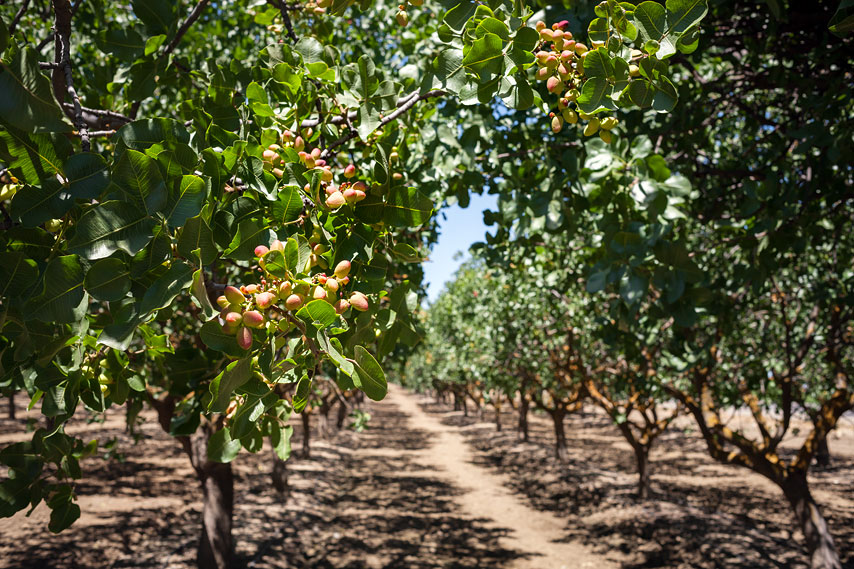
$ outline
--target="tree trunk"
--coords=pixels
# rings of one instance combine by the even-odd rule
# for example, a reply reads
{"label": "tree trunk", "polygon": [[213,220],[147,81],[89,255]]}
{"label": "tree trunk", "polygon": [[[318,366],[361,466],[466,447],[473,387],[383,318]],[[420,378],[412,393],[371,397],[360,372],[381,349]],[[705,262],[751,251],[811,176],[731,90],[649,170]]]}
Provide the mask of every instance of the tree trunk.
{"label": "tree trunk", "polygon": [[554,411],[550,411],[550,414],[553,420],[555,436],[555,457],[564,462],[567,458],[567,450],[564,423],[564,419],[566,412],[562,408]]}
{"label": "tree trunk", "polygon": [[337,429],[340,430],[343,428],[345,420],[347,416],[347,407],[343,401],[340,401],[337,412],[336,423]]}
{"label": "tree trunk", "polygon": [[283,502],[286,501],[289,495],[289,485],[288,480],[287,465],[286,461],[281,460],[275,452],[272,453],[273,465],[271,476],[273,486],[280,496]]}
{"label": "tree trunk", "polygon": [[8,417],[11,421],[16,419],[16,410],[15,405],[14,394],[10,394],[8,398]]}
{"label": "tree trunk", "polygon": [[227,569],[231,564],[232,540],[231,536],[234,501],[234,479],[230,462],[225,464],[206,462],[200,471],[200,475],[204,494],[203,509],[203,530],[197,556],[198,569]]}
{"label": "tree trunk", "polygon": [[497,433],[502,431],[501,414],[501,407],[500,403],[495,405],[495,421]]}
{"label": "tree trunk", "polygon": [[528,416],[529,406],[529,401],[522,394],[519,409],[518,429],[521,437],[524,442],[529,442]]}
{"label": "tree trunk", "polygon": [[303,429],[302,448],[302,458],[310,458],[310,435],[311,431],[310,426],[310,414],[304,409],[301,415]]}
{"label": "tree trunk", "polygon": [[637,494],[640,499],[644,500],[648,498],[650,489],[650,480],[648,467],[649,465],[649,456],[650,448],[648,445],[634,444],[633,449],[635,454],[638,473],[638,490]]}
{"label": "tree trunk", "polygon": [[811,495],[805,473],[794,472],[789,475],[783,484],[783,490],[794,511],[796,520],[804,535],[807,549],[810,559],[811,569],[841,569],[841,562],[832,537],[825,521]]}
{"label": "tree trunk", "polygon": [[454,398],[454,411],[457,411],[461,410],[462,406],[461,404],[459,395],[456,393],[453,394]]}
{"label": "tree trunk", "polygon": [[819,441],[815,457],[817,466],[824,468],[831,466],[831,456],[827,439],[826,436]]}

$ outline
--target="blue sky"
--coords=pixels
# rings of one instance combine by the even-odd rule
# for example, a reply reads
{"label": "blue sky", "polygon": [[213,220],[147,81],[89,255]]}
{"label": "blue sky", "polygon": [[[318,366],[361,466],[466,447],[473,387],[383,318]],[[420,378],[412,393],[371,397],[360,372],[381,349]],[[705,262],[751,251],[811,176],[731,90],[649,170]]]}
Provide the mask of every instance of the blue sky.
{"label": "blue sky", "polygon": [[[482,212],[486,209],[497,210],[497,195],[478,195],[472,194],[469,206],[464,209],[456,205],[443,209],[445,220],[440,213],[440,236],[429,257],[429,261],[424,264],[425,279],[427,282],[428,298],[430,302],[434,301],[442,290],[445,283],[452,279],[453,274],[464,260],[468,258],[468,249],[474,242],[483,241],[488,228],[484,225]],[[458,259],[454,259],[458,252],[465,254]]]}

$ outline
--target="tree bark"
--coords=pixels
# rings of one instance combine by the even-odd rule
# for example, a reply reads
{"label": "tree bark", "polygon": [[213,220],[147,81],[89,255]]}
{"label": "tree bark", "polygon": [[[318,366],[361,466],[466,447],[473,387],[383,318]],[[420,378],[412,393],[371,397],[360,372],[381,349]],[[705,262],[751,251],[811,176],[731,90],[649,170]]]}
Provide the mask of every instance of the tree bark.
{"label": "tree bark", "polygon": [[288,480],[287,465],[286,461],[281,460],[275,452],[272,453],[273,466],[271,474],[272,484],[274,488],[279,494],[283,501],[286,501],[289,495],[289,485]]}
{"label": "tree bark", "polygon": [[234,479],[230,462],[225,464],[206,462],[200,472],[204,496],[203,509],[203,530],[197,557],[198,569],[226,569],[230,566],[232,547],[232,523],[234,503]]}
{"label": "tree bark", "polygon": [[811,495],[805,473],[792,472],[782,484],[783,492],[793,508],[796,520],[803,533],[810,559],[811,569],[841,569],[841,562],[832,537],[825,520]]}
{"label": "tree bark", "polygon": [[831,456],[827,439],[826,437],[820,439],[817,448],[815,457],[816,459],[816,465],[823,468],[828,468],[831,464]]}
{"label": "tree bark", "polygon": [[14,396],[12,393],[8,397],[8,417],[11,421],[16,419],[16,412]]}
{"label": "tree bark", "polygon": [[342,400],[340,401],[337,409],[336,426],[339,431],[344,427],[344,422],[347,416],[347,407]]}
{"label": "tree bark", "polygon": [[640,499],[644,500],[648,498],[650,489],[649,462],[649,457],[650,447],[647,445],[638,444],[633,444],[633,449],[635,454],[638,473],[638,490],[637,494]]}
{"label": "tree bark", "polygon": [[522,441],[529,442],[528,414],[529,410],[529,401],[522,393],[519,409],[519,413],[518,428]]}
{"label": "tree bark", "polygon": [[302,458],[310,458],[310,436],[311,432],[310,425],[310,414],[304,409],[301,415],[303,429],[302,448]]}
{"label": "tree bark", "polygon": [[567,458],[567,450],[564,423],[564,419],[566,412],[561,409],[549,412],[553,421],[555,436],[555,456],[558,460],[565,461]]}
{"label": "tree bark", "polygon": [[497,433],[502,431],[501,414],[501,407],[500,403],[495,405],[495,421]]}

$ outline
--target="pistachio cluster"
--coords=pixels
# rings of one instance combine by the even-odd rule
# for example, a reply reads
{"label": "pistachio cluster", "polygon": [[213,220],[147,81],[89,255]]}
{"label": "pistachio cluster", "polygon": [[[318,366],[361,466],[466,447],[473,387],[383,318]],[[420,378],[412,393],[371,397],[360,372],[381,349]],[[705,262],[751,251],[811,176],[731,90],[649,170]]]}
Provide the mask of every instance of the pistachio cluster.
{"label": "pistachio cluster", "polygon": [[[583,131],[584,136],[591,136],[597,133],[604,142],[609,143],[614,139],[611,131],[618,123],[615,117],[597,118],[580,111],[576,102],[580,95],[580,89],[584,79],[584,61],[591,49],[586,45],[573,39],[573,34],[565,29],[569,22],[565,20],[554,24],[549,28],[544,21],[537,22],[536,28],[540,35],[541,48],[535,55],[538,68],[535,78],[545,81],[549,92],[558,96],[557,111],[549,114],[551,121],[550,125],[553,132],[558,134],[566,123],[574,125],[580,120],[588,122]],[[630,66],[630,71],[636,74],[637,66]],[[593,49],[600,47],[600,42],[593,42]]]}
{"label": "pistachio cluster", "polygon": [[[311,300],[323,300],[331,304],[337,314],[344,314],[350,307],[359,311],[366,311],[369,307],[369,300],[362,292],[352,291],[348,296],[344,289],[349,283],[350,261],[340,261],[330,276],[324,273],[316,274],[305,280],[290,277],[279,278],[266,271],[266,257],[273,251],[284,253],[284,244],[277,239],[269,247],[260,245],[255,250],[259,266],[265,273],[259,284],[226,287],[222,296],[218,297],[217,303],[221,309],[220,323],[225,334],[235,334],[240,348],[249,349],[253,341],[251,329],[267,329],[288,332],[294,328],[294,322],[290,315]],[[312,246],[313,253],[310,261],[313,267],[326,263],[320,256],[324,251],[325,245],[315,242]]]}

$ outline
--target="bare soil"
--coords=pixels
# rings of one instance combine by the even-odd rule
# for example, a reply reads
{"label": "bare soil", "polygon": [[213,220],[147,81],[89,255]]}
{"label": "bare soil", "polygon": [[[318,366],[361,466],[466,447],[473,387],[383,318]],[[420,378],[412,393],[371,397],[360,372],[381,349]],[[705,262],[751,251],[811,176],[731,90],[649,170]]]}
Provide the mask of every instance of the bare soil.
{"label": "bare soil", "polygon": [[[288,463],[290,496],[279,495],[271,486],[272,454],[266,449],[256,456],[243,452],[235,462],[236,486],[235,536],[237,568],[414,568],[462,568],[689,567],[807,567],[799,538],[777,489],[758,476],[712,463],[695,435],[676,430],[664,436],[652,455],[653,497],[644,503],[635,500],[632,453],[602,414],[582,412],[566,419],[570,459],[564,464],[552,458],[552,430],[545,420],[532,416],[530,444],[517,442],[514,416],[504,414],[505,431],[434,402],[393,387],[386,401],[365,406],[373,417],[366,433],[343,430],[321,439],[314,434],[310,458],[295,453]],[[143,438],[138,445],[124,432],[122,415],[113,411],[104,423],[79,420],[68,431],[104,441],[115,436],[121,458],[91,458],[83,463],[84,477],[76,487],[83,515],[73,527],[57,536],[46,529],[49,512],[42,504],[33,513],[0,520],[0,568],[192,568],[200,527],[201,491],[177,442],[162,432],[151,415],[140,430]],[[843,430],[840,440],[831,440],[833,467],[815,472],[810,482],[836,537],[845,566],[854,569],[854,436]],[[26,439],[26,411],[20,406],[18,420],[0,419],[0,443]],[[295,421],[294,449],[300,448],[299,424]]]}

